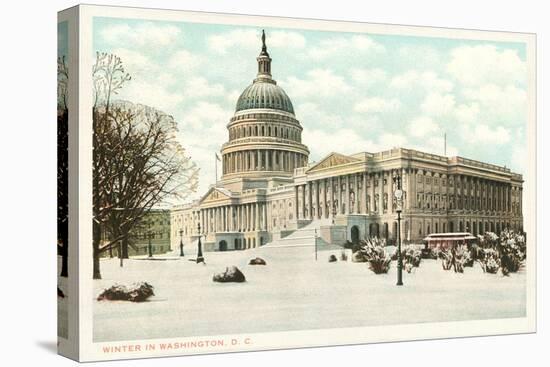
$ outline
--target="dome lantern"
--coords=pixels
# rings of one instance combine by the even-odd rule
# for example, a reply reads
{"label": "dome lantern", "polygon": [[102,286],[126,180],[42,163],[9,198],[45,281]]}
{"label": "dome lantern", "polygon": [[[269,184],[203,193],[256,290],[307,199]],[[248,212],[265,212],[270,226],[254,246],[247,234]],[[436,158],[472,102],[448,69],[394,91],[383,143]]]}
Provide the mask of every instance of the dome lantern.
{"label": "dome lantern", "polygon": [[258,67],[258,72],[256,81],[260,81],[271,82],[275,83],[272,78],[271,71],[271,63],[272,59],[270,57],[266,47],[265,38],[265,32],[266,31],[262,30],[262,49],[259,56],[257,57]]}

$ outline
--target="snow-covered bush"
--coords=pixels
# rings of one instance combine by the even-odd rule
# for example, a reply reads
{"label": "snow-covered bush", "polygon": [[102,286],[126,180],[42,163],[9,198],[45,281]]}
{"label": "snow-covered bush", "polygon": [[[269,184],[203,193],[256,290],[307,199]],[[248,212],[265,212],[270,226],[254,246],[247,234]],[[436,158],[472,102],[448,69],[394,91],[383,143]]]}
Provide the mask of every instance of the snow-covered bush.
{"label": "snow-covered bush", "polygon": [[525,237],[510,230],[504,230],[501,234],[498,249],[500,256],[500,260],[503,274],[507,274],[510,272],[517,272],[521,267],[526,257],[526,246]]}
{"label": "snow-covered bush", "polygon": [[486,233],[482,235],[478,235],[479,243],[482,248],[495,248],[497,247],[499,238],[496,233],[492,232],[484,232]]}
{"label": "snow-covered bush", "polygon": [[490,248],[482,249],[480,253],[480,257],[478,260],[480,264],[483,271],[488,273],[495,274],[497,273],[500,266],[500,258],[499,254],[497,250]]}
{"label": "snow-covered bush", "polygon": [[454,272],[463,273],[464,271],[464,267],[468,266],[472,261],[472,256],[470,251],[466,245],[457,245],[452,247],[446,248],[441,248],[439,251],[439,256],[442,260],[442,266],[444,270],[449,270],[453,267]]}
{"label": "snow-covered bush", "polygon": [[502,231],[500,238],[494,233],[488,232],[478,238],[481,249],[479,252],[479,261],[483,270],[489,273],[496,273],[500,267],[503,276],[512,272],[516,272],[523,266],[526,256],[526,245],[525,236],[506,229]]}
{"label": "snow-covered bush", "polygon": [[453,257],[452,253],[450,249],[444,248],[446,249],[439,249],[438,254],[438,255],[442,260],[442,266],[444,270],[450,270],[453,264]]}
{"label": "snow-covered bush", "polygon": [[386,252],[385,247],[385,240],[374,237],[366,240],[361,241],[361,247],[360,251],[363,255],[367,262],[370,270],[371,270],[376,274],[380,274],[387,273],[389,270],[391,262],[391,255]]}
{"label": "snow-covered bush", "polygon": [[466,245],[457,245],[452,251],[454,254],[454,258],[455,272],[464,273],[464,266],[471,266],[472,259],[470,251]]}
{"label": "snow-covered bush", "polygon": [[416,247],[414,246],[410,246],[410,245],[401,251],[401,254],[404,264],[411,264],[412,267],[419,267],[421,262],[422,256],[422,251]]}

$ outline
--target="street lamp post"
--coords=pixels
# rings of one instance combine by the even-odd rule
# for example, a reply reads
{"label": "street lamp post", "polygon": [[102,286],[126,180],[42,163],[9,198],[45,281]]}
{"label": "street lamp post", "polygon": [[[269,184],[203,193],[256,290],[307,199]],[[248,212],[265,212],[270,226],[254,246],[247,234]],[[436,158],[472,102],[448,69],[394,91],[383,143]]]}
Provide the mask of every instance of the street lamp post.
{"label": "street lamp post", "polygon": [[402,277],[402,273],[403,263],[401,251],[401,232],[400,230],[401,214],[403,206],[403,193],[401,189],[401,178],[398,174],[394,179],[397,184],[397,188],[394,194],[396,201],[396,209],[398,217],[397,218],[397,281],[396,285],[401,286],[403,285]]}
{"label": "street lamp post", "polygon": [[198,236],[199,234],[198,243],[198,251],[197,256],[196,263],[204,263],[204,260],[202,252],[201,233],[201,227],[199,222],[198,225]]}
{"label": "street lamp post", "polygon": [[149,258],[153,257],[152,248],[152,233],[150,230],[148,233],[148,256]]}
{"label": "street lamp post", "polygon": [[179,232],[180,236],[180,257],[184,257],[183,246],[182,235],[183,237],[183,231],[181,228]]}

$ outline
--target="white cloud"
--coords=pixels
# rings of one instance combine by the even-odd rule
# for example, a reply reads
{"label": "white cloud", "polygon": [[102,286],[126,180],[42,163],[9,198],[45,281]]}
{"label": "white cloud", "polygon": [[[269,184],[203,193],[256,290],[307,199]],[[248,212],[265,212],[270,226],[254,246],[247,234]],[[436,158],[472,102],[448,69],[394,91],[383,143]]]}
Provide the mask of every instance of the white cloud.
{"label": "white cloud", "polygon": [[306,78],[302,79],[292,76],[280,84],[287,90],[292,91],[292,96],[299,97],[309,97],[313,96],[318,97],[328,97],[350,92],[351,88],[342,76],[335,74],[331,69],[314,69],[306,72]]}
{"label": "white cloud", "polygon": [[121,60],[125,69],[129,73],[133,76],[137,74],[144,73],[149,73],[158,71],[157,66],[153,63],[149,57],[138,51],[125,48],[117,48],[109,52],[120,57]]}
{"label": "white cloud", "polygon": [[427,46],[413,45],[415,46],[403,46],[399,48],[397,53],[399,60],[410,65],[414,65],[415,68],[420,69],[431,69],[429,70],[438,69],[441,67],[441,53],[433,47]]}
{"label": "white cloud", "polygon": [[238,90],[233,90],[226,94],[226,100],[231,104],[236,105],[237,102],[242,92]]}
{"label": "white cloud", "polygon": [[223,85],[218,83],[216,84],[210,84],[205,78],[201,77],[192,77],[186,81],[184,88],[185,96],[191,98],[195,98],[217,96],[221,96],[225,94],[225,89]]}
{"label": "white cloud", "polygon": [[457,122],[462,123],[470,124],[475,123],[479,120],[480,109],[479,104],[480,103],[474,102],[470,104],[461,104],[456,107],[454,111]]}
{"label": "white cloud", "polygon": [[100,32],[100,35],[107,43],[119,45],[124,45],[127,47],[151,47],[166,46],[171,44],[181,37],[179,28],[171,25],[156,24],[151,22],[147,22],[132,26],[125,24],[118,24],[104,27]]}
{"label": "white cloud", "polygon": [[526,62],[520,59],[516,50],[498,50],[494,45],[478,45],[476,46],[463,46],[455,48],[451,52],[451,60],[447,65],[447,70],[452,77],[465,85],[472,86],[487,84],[496,84],[505,85],[518,83],[523,85],[526,81]]}
{"label": "white cloud", "polygon": [[441,129],[440,126],[429,117],[423,116],[413,119],[409,124],[409,133],[414,137],[418,138],[422,138],[427,136],[431,136],[440,132]]}
{"label": "white cloud", "polygon": [[430,71],[426,71],[422,72],[417,70],[410,70],[406,72],[393,77],[390,82],[390,87],[400,90],[407,90],[415,92],[422,91],[426,91],[443,93],[452,91],[454,86],[451,81],[441,78],[434,72]]}
{"label": "white cloud", "polygon": [[527,94],[525,90],[512,85],[504,86],[500,86],[493,84],[486,84],[474,89],[465,89],[462,94],[469,100],[480,105],[482,111],[495,123],[518,124],[522,124],[526,122],[527,100]]}
{"label": "white cloud", "polygon": [[405,135],[398,133],[383,133],[379,138],[377,150],[386,150],[394,148],[402,147],[406,147],[408,140]]}
{"label": "white cloud", "polygon": [[388,77],[387,72],[379,68],[373,68],[369,69],[365,68],[354,68],[350,70],[350,76],[354,82],[360,85],[365,87],[369,87],[374,85],[385,81]]}
{"label": "white cloud", "polygon": [[[216,53],[225,54],[230,50],[234,51],[235,48],[248,49],[257,49],[259,53],[261,46],[261,31],[252,29],[236,29],[231,31],[209,36],[207,40],[209,49]],[[299,33],[290,31],[274,31],[266,33],[266,44],[269,52],[270,47],[277,48],[301,48],[305,47],[306,41],[305,37]]]}
{"label": "white cloud", "polygon": [[371,98],[365,98],[357,102],[354,106],[354,111],[361,113],[382,113],[387,112],[394,111],[400,108],[400,104],[399,100],[395,99],[385,99],[378,97],[373,97]]}
{"label": "white cloud", "polygon": [[133,79],[127,83],[122,91],[120,98],[128,100],[133,102],[147,105],[159,109],[168,114],[172,114],[177,105],[184,100],[182,93],[176,92],[171,92],[160,86],[156,83],[152,83],[144,80]]}
{"label": "white cloud", "polygon": [[204,101],[199,101],[188,110],[184,111],[183,116],[185,116],[182,122],[184,127],[189,127],[193,130],[197,130],[201,136],[205,136],[204,131],[214,132],[216,137],[225,138],[227,131],[225,126],[232,114],[230,110],[225,109],[218,104]]}
{"label": "white cloud", "polygon": [[[445,155],[445,143],[443,135],[434,135],[420,140],[416,140],[415,143],[410,147],[423,152],[440,155]],[[460,154],[457,148],[447,143],[446,148],[446,156],[456,156]]]}
{"label": "white cloud", "polygon": [[421,105],[421,110],[426,114],[432,116],[443,116],[448,115],[454,110],[455,104],[455,97],[451,94],[429,93],[424,100]]}
{"label": "white cloud", "polygon": [[493,127],[489,126],[485,124],[477,124],[472,129],[463,129],[463,139],[472,143],[481,144],[488,144],[501,145],[510,142],[511,138],[511,134],[509,130],[501,126]]}
{"label": "white cloud", "polygon": [[302,125],[311,126],[314,128],[314,126],[322,126],[327,129],[332,128],[337,129],[343,127],[345,122],[342,116],[338,114],[334,114],[329,111],[325,111],[319,104],[311,102],[306,102],[295,106],[295,109],[297,116],[302,123]]}
{"label": "white cloud", "polygon": [[324,59],[329,57],[340,56],[343,54],[352,55],[358,53],[372,52],[379,53],[385,52],[385,47],[367,36],[361,35],[353,35],[355,36],[341,37],[336,37],[322,40],[316,45],[307,49],[307,56],[314,59]]}
{"label": "white cloud", "polygon": [[359,135],[353,130],[345,128],[339,129],[332,131],[324,130],[313,128],[305,129],[304,128],[303,137],[304,144],[308,145],[311,151],[310,160],[317,161],[333,151],[343,154],[352,154],[360,152],[371,151],[375,146],[373,142]]}
{"label": "white cloud", "polygon": [[186,50],[180,50],[172,54],[168,61],[168,66],[173,69],[180,71],[187,72],[192,72],[197,66],[201,64],[202,60],[196,53],[192,53]]}
{"label": "white cloud", "polygon": [[[201,195],[205,193],[209,185],[214,183],[215,175],[215,152],[219,153],[222,145],[227,139],[227,133],[226,124],[231,115],[232,111],[224,108],[218,104],[204,101],[199,101],[190,108],[182,113],[183,119],[179,121],[180,133],[180,139],[183,143],[191,157],[197,164],[200,168],[199,177],[199,187],[196,195]],[[218,161],[218,179],[221,175],[221,165]]]}

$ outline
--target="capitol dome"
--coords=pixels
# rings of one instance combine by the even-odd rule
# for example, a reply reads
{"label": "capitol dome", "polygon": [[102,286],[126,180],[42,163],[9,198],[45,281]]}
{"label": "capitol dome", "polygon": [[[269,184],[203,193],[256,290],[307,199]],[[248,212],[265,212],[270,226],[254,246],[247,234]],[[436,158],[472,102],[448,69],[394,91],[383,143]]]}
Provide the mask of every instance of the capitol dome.
{"label": "capitol dome", "polygon": [[222,156],[223,178],[228,180],[246,177],[252,179],[269,179],[273,177],[292,177],[294,169],[306,166],[308,162],[309,150],[302,142],[302,127],[296,118],[291,100],[282,88],[278,86],[271,74],[271,59],[265,43],[265,33],[262,32],[262,48],[260,54],[257,58],[258,66],[257,76],[253,81],[241,94],[236,104],[235,114],[227,125],[229,139],[222,147],[221,152]]}
{"label": "capitol dome", "polygon": [[289,97],[281,87],[277,86],[275,82],[261,81],[256,80],[256,81],[245,89],[238,99],[236,106],[236,112],[249,109],[273,109],[280,110],[294,114],[294,111],[292,103]]}

